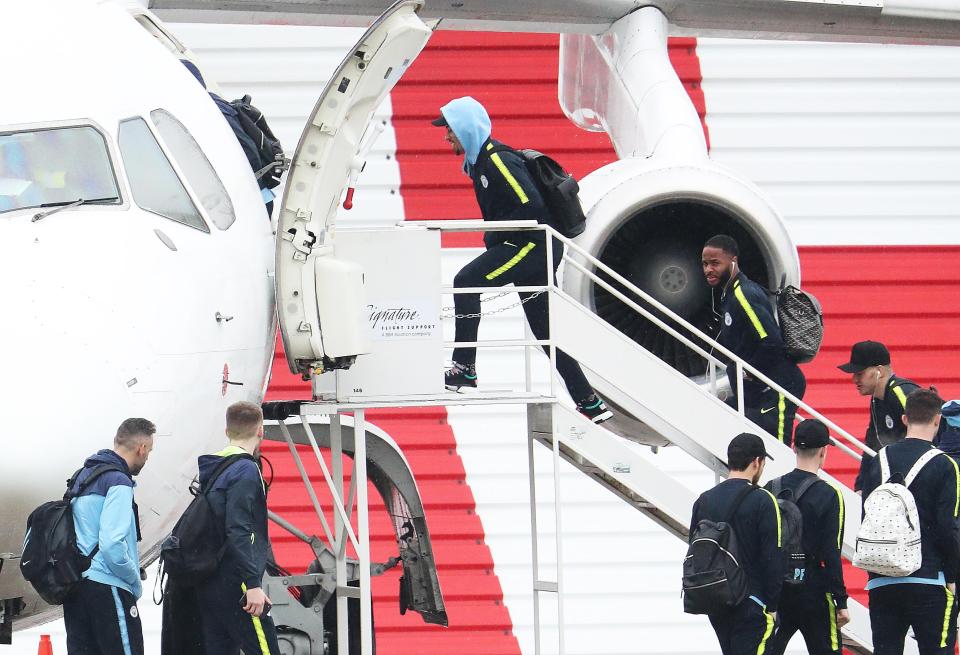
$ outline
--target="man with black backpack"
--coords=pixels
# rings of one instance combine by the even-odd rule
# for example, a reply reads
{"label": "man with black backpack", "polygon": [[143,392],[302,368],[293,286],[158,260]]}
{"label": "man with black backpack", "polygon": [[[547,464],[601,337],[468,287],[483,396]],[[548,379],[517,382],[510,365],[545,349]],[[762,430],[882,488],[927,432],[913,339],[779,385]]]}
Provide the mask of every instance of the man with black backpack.
{"label": "man with black backpack", "polygon": [[63,602],[68,653],[97,653],[101,655],[141,655],[144,651],[141,623],[136,603],[142,594],[140,561],[138,550],[139,526],[132,478],[141,472],[153,448],[154,423],[142,418],[129,418],[122,422],[116,433],[113,449],[100,450],[85,461],[84,466],[72,480],[71,491],[75,496],[71,502],[77,545],[81,553],[91,558],[90,565],[82,574],[82,579]]}
{"label": "man with black backpack", "polygon": [[[721,289],[720,306],[721,327],[715,340],[797,398],[802,400],[806,387],[805,377],[795,361],[787,354],[781,332],[766,290],[746,276],[739,268],[739,246],[731,236],[717,234],[706,242],[702,251],[702,265],[708,286]],[[791,445],[796,405],[786,399],[784,394],[745,372],[743,388],[744,412],[748,418],[784,444]],[[736,408],[738,388],[732,365],[727,372],[733,394],[727,403]]]}
{"label": "man with black backpack", "polygon": [[707,614],[716,633],[723,655],[754,655],[764,652],[773,634],[783,579],[783,563],[780,536],[782,527],[779,507],[771,493],[755,486],[762,474],[767,455],[763,438],[743,432],[732,439],[727,450],[729,478],[699,496],[693,508],[689,539],[690,547],[684,562],[683,590],[685,612],[696,614]]}
{"label": "man with black backpack", "polygon": [[[577,211],[563,211],[575,204],[579,208],[574,183],[566,196],[556,187],[545,188],[534,180],[524,155],[505,146],[491,137],[491,121],[484,107],[472,97],[461,97],[444,105],[433,125],[447,128],[446,139],[456,155],[464,155],[463,171],[470,177],[483,218],[488,221],[533,220],[548,224],[571,237],[584,225],[568,218]],[[547,282],[547,246],[545,233],[541,231],[491,232],[484,235],[486,251],[463,268],[454,278],[454,287],[499,287],[512,283],[519,286],[544,286]],[[596,424],[612,418],[612,414],[593,390],[577,362],[559,349],[556,356],[557,368],[580,412]],[[456,342],[477,342],[481,305],[479,294],[456,294],[454,301],[456,313]],[[460,347],[453,350],[453,367],[445,372],[444,382],[447,389],[476,388],[476,347]],[[549,339],[548,296],[547,292],[520,292],[520,296],[531,331],[539,341]],[[563,243],[551,238],[554,276],[563,256]],[[544,198],[548,189],[551,197],[567,198],[567,202],[558,199],[553,209]],[[549,158],[535,156],[536,161]]]}
{"label": "man with black backpack", "polygon": [[932,440],[938,432],[943,401],[934,390],[918,389],[907,397],[904,415],[906,434],[904,439],[884,447],[871,461],[864,477],[863,495],[865,499],[861,525],[857,538],[855,565],[868,571],[869,608],[875,655],[902,654],[907,630],[912,627],[921,655],[952,653],[950,633],[960,558],[957,540],[960,476],[956,462],[932,446]]}
{"label": "man with black backpack", "polygon": [[[197,589],[206,655],[235,655],[240,648],[246,655],[279,655],[275,625],[269,614],[271,603],[260,585],[271,553],[267,523],[266,487],[256,460],[263,437],[263,416],[261,408],[253,403],[242,401],[228,407],[226,415],[226,433],[230,443],[226,448],[212,455],[203,455],[198,460],[200,489],[206,496],[225,538],[216,571],[208,578],[200,582]],[[227,466],[222,466],[227,458],[232,458]]]}
{"label": "man with black backpack", "polygon": [[[787,562],[779,608],[780,623],[769,645],[770,655],[781,655],[796,632],[801,631],[810,655],[841,655],[841,640],[839,631],[850,619],[847,609],[847,595],[843,578],[841,558],[845,511],[843,497],[839,490],[818,477],[818,471],[824,466],[830,434],[824,424],[809,418],[798,425],[794,437],[797,466],[795,470],[770,482],[766,487],[778,500],[784,520],[784,534],[791,531],[800,538],[794,548],[787,547],[788,537],[784,537]],[[788,519],[785,505],[795,513],[796,518]],[[789,521],[797,521],[797,526],[787,526]]]}

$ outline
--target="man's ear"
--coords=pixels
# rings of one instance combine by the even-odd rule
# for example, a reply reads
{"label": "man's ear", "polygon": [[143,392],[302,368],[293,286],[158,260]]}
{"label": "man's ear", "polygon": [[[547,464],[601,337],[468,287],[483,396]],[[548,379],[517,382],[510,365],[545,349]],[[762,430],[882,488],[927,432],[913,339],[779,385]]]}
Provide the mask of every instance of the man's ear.
{"label": "man's ear", "polygon": [[905,414],[901,416],[901,420],[904,426],[908,426],[909,425],[908,422],[906,415]]}

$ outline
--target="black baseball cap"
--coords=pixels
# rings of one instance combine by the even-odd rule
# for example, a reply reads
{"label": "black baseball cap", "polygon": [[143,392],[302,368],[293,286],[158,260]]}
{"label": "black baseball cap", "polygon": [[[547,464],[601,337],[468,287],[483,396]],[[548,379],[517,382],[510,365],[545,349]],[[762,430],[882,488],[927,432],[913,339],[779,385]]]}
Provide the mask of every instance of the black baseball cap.
{"label": "black baseball cap", "polygon": [[845,373],[858,373],[872,366],[885,365],[890,365],[890,355],[888,350],[884,344],[873,341],[862,341],[852,345],[850,361],[837,367]]}
{"label": "black baseball cap", "polygon": [[766,457],[772,460],[774,459],[766,450],[764,442],[760,436],[749,433],[741,433],[734,437],[729,444],[727,451],[728,463],[734,461],[744,461],[748,462],[759,457],[761,458]]}
{"label": "black baseball cap", "polygon": [[448,125],[447,121],[442,114],[431,122],[431,124],[438,127],[447,127]]}
{"label": "black baseball cap", "polygon": [[797,448],[812,449],[818,448],[829,445],[830,441],[829,432],[826,426],[818,420],[814,419],[808,419],[800,422],[794,432],[794,444]]}

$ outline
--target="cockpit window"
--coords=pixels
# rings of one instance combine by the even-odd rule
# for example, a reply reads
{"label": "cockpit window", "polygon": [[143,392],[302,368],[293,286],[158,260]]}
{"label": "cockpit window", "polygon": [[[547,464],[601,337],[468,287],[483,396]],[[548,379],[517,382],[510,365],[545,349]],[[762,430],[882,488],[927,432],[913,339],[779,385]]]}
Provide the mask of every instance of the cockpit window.
{"label": "cockpit window", "polygon": [[120,203],[118,185],[111,162],[106,142],[102,134],[92,126],[72,126],[19,131],[0,131],[0,213],[22,208],[60,205],[81,200]]}
{"label": "cockpit window", "polygon": [[144,120],[139,117],[120,122],[118,139],[119,147],[127,173],[134,201],[143,209],[206,232],[208,228],[181,181]]}
{"label": "cockpit window", "polygon": [[161,137],[168,147],[173,157],[179,165],[188,183],[201,203],[211,221],[221,230],[227,230],[235,221],[235,212],[229,196],[214,168],[188,130],[170,113],[160,108],[151,112],[151,117]]}

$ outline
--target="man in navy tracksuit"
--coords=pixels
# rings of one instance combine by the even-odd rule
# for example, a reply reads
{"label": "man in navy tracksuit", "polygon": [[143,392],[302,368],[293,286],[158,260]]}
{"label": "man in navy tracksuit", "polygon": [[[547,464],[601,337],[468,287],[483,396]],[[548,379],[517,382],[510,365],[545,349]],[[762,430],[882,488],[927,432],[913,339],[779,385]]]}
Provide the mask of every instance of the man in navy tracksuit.
{"label": "man in navy tracksuit", "polygon": [[777,501],[768,491],[755,486],[762,474],[768,455],[762,438],[754,434],[742,433],[731,440],[727,450],[729,478],[700,495],[693,507],[690,531],[691,539],[700,520],[721,521],[736,509],[731,519],[742,561],[741,566],[747,578],[747,597],[731,610],[708,616],[716,633],[723,655],[755,655],[764,653],[773,634],[783,578],[783,564],[781,544],[781,518]]}
{"label": "man in navy tracksuit", "polygon": [[262,589],[262,580],[271,551],[267,529],[266,487],[256,460],[263,437],[263,416],[259,405],[247,402],[236,402],[228,408],[226,416],[226,433],[230,442],[226,448],[212,455],[203,455],[198,460],[201,489],[225,456],[240,455],[215,481],[207,496],[216,516],[224,521],[226,540],[224,552],[216,573],[198,586],[198,599],[201,612],[206,655],[236,655],[240,649],[247,655],[279,655],[275,624],[269,615],[270,601]]}
{"label": "man in navy tracksuit", "polygon": [[129,418],[118,427],[112,450],[101,450],[87,459],[71,487],[75,492],[97,467],[107,466],[116,468],[99,475],[80,495],[71,501],[78,548],[87,556],[96,551],[79,585],[67,598],[63,605],[69,655],[142,655],[144,651],[141,623],[136,603],[142,594],[140,561],[138,552],[139,528],[132,477],[141,472],[152,450],[155,425],[144,418]]}
{"label": "man in navy tracksuit", "polygon": [[[774,312],[766,291],[740,271],[738,263],[739,248],[737,242],[727,235],[717,235],[708,240],[703,248],[702,263],[706,281],[712,287],[721,289],[720,315],[722,323],[717,341],[798,399],[802,399],[806,388],[805,377],[796,363],[786,353],[780,329],[774,317]],[[786,399],[783,393],[752,377],[745,370],[743,392],[745,415],[785,445],[791,445],[796,405]],[[732,366],[727,372],[733,392],[728,404],[737,407],[737,380]]]}
{"label": "man in navy tracksuit", "polygon": [[790,489],[802,516],[802,546],[806,560],[802,568],[794,570],[793,582],[783,586],[779,607],[780,623],[770,643],[769,655],[782,655],[796,631],[801,631],[810,655],[841,655],[841,641],[839,630],[850,620],[847,608],[847,594],[843,578],[841,556],[844,528],[845,507],[842,494],[839,489],[817,476],[823,467],[830,441],[828,429],[820,421],[809,419],[801,422],[795,430],[794,448],[798,467],[765,487],[777,496],[785,489]]}
{"label": "man in navy tracksuit", "polygon": [[[891,577],[870,573],[866,589],[869,593],[869,607],[875,655],[901,655],[908,628],[912,627],[921,655],[952,653],[955,636],[950,634],[955,625],[956,583],[960,561],[957,538],[957,518],[960,505],[960,471],[956,462],[943,453],[934,457],[916,475],[909,487],[915,501],[919,517],[922,559],[920,568],[906,577]],[[933,390],[919,389],[907,397],[905,410],[906,438],[885,447],[891,478],[902,479],[922,456],[933,448],[932,441],[939,429],[943,401]],[[863,496],[866,500],[873,491],[888,480],[882,479],[880,457],[871,460],[864,476]]]}
{"label": "man in navy tracksuit", "polygon": [[[491,138],[491,121],[484,107],[472,97],[461,97],[441,107],[441,116],[432,123],[447,130],[446,138],[455,154],[464,156],[463,171],[470,177],[483,218],[488,221],[527,220],[550,224],[549,211],[521,156],[513,151],[494,151],[501,143]],[[521,286],[544,286],[547,282],[546,234],[541,231],[489,232],[485,233],[484,240],[487,250],[463,268],[454,279],[454,287],[500,287],[511,283]],[[596,424],[612,418],[612,414],[593,390],[577,362],[559,349],[556,356],[556,366],[580,412]],[[455,294],[456,317],[456,342],[477,342],[480,317],[480,298],[478,294]],[[453,352],[454,366],[445,373],[445,385],[450,389],[477,387],[476,347],[458,347]],[[519,293],[531,331],[538,340],[549,339],[548,293]],[[553,275],[563,256],[563,243],[553,240],[550,245],[553,255]]]}
{"label": "man in navy tracksuit", "polygon": [[[870,396],[870,417],[865,436],[865,444],[875,451],[904,438],[907,430],[902,419],[908,396],[920,387],[914,381],[895,375],[892,369],[890,353],[884,344],[873,341],[861,341],[852,345],[850,361],[837,367],[842,371],[849,374],[860,395]],[[855,491],[862,491],[864,476],[872,458],[865,454],[861,460],[860,467],[854,486]]]}

